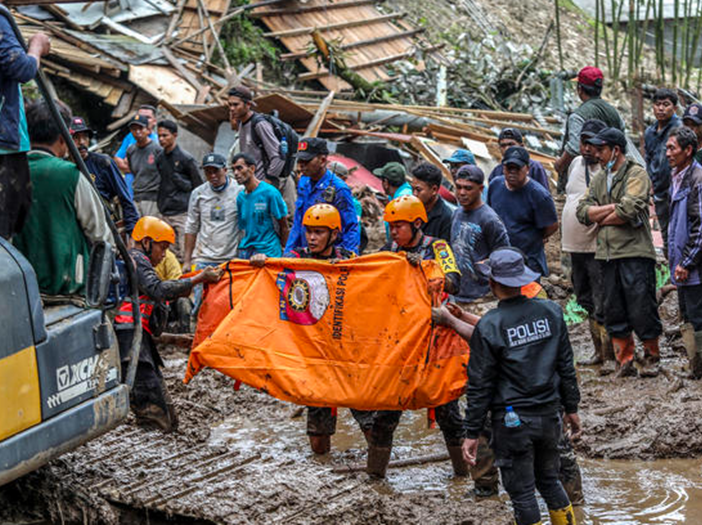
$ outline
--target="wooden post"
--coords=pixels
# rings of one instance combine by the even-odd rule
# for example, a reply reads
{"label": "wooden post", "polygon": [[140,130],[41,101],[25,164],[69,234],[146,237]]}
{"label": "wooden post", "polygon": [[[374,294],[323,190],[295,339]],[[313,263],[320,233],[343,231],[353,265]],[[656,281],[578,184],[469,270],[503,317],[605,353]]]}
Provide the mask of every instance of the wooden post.
{"label": "wooden post", "polygon": [[198,0],[198,3],[203,13],[221,56],[221,58],[225,65],[225,68],[228,74],[231,74],[232,69],[229,61],[218,37],[218,33],[217,33],[213,24],[206,6],[203,0]]}
{"label": "wooden post", "polygon": [[332,90],[322,102],[314,116],[310,122],[305,132],[305,137],[317,137],[332,101],[336,93]]}

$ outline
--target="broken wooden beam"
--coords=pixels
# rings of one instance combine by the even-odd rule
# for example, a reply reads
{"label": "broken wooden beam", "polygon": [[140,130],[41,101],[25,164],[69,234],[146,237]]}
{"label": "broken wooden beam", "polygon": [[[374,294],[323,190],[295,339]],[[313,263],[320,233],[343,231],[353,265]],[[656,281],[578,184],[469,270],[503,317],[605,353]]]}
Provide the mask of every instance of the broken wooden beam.
{"label": "broken wooden beam", "polygon": [[335,10],[352,7],[356,7],[366,5],[370,5],[382,2],[384,0],[351,0],[332,3],[323,3],[318,5],[306,6],[295,8],[290,8],[276,9],[265,11],[258,11],[251,14],[252,17],[259,18],[277,16],[282,16],[294,14],[304,14],[312,12]]}
{"label": "broken wooden beam", "polygon": [[455,185],[455,182],[451,173],[447,166],[437,154],[417,136],[413,135],[411,140],[411,144],[426,161],[437,166],[441,171],[445,178]]}
{"label": "broken wooden beam", "polygon": [[373,24],[402,18],[406,16],[406,12],[395,12],[378,17],[374,17],[362,19],[350,20],[344,22],[315,27],[305,27],[266,33],[262,36],[273,38],[283,38],[311,34],[316,30],[320,32],[325,32],[334,30],[351,28]]}
{"label": "broken wooden beam", "polygon": [[305,132],[305,137],[317,137],[320,129],[324,121],[329,107],[336,93],[332,90],[327,97],[323,100],[314,116],[310,122]]}
{"label": "broken wooden beam", "polygon": [[[415,54],[415,50],[413,49],[399,54],[383,57],[359,64],[352,65],[347,68],[352,71],[356,71],[370,68],[409,58]],[[300,74],[297,78],[300,81],[304,81],[316,79],[326,76],[330,74],[328,70],[324,69],[319,71]],[[426,48],[425,52],[433,52],[444,46],[443,44]]]}
{"label": "broken wooden beam", "polygon": [[[429,463],[442,462],[450,459],[448,453],[442,453],[430,455],[391,461],[387,464],[389,468],[396,468],[410,466],[421,465]],[[353,464],[333,468],[332,473],[352,473],[366,470],[366,464]]]}
{"label": "broken wooden beam", "polygon": [[173,54],[170,49],[164,46],[161,50],[162,54],[166,59],[178,72],[185,80],[193,86],[198,93],[202,91],[204,87],[195,77]]}
{"label": "broken wooden beam", "polygon": [[[400,39],[413,37],[424,32],[425,28],[416,29],[383,36],[342,45],[340,48],[343,51],[360,48]],[[311,56],[315,53],[311,50],[307,50],[302,52],[287,53],[280,55],[280,59],[285,61],[292,60],[297,60]]]}

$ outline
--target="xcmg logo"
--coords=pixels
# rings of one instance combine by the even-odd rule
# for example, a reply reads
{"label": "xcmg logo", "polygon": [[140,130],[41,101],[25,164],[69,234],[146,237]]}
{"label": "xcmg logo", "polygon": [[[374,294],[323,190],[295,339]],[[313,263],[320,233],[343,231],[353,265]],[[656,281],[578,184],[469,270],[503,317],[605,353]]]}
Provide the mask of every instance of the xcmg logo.
{"label": "xcmg logo", "polygon": [[58,390],[61,391],[78,383],[89,380],[93,374],[101,356],[97,355],[85,359],[75,364],[63,366],[57,370],[57,380]]}
{"label": "xcmg logo", "polygon": [[105,372],[105,382],[114,381],[117,377],[117,368],[109,365],[107,361],[101,362],[102,355],[97,355],[82,360],[74,364],[65,365],[58,368],[56,372],[57,386],[57,393],[48,397],[47,402],[49,408],[54,408],[96,388],[98,384],[98,379],[101,374],[99,369],[103,369],[109,367]]}

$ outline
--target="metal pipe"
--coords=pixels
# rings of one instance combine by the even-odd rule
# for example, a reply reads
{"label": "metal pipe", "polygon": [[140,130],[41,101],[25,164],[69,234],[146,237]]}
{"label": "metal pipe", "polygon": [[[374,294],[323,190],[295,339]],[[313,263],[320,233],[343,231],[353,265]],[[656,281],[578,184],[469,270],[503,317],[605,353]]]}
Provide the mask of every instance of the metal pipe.
{"label": "metal pipe", "polygon": [[[119,234],[116,227],[111,218],[109,209],[103,200],[103,210],[107,221],[114,238],[116,246],[125,264],[130,287],[130,295],[133,307],[134,327],[134,335],[132,339],[132,346],[129,357],[130,361],[125,384],[131,389],[135,379],[137,362],[141,346],[142,330],[138,290],[135,267]],[[99,195],[98,191],[61,115],[55,100],[51,95],[48,82],[43,72],[39,69],[35,80],[42,96],[48,105],[52,116],[58,125],[62,136],[68,147],[70,153],[79,170]],[[4,16],[12,28],[18,41],[26,52],[28,47],[16,22],[9,11],[4,5],[0,4],[0,15]]]}

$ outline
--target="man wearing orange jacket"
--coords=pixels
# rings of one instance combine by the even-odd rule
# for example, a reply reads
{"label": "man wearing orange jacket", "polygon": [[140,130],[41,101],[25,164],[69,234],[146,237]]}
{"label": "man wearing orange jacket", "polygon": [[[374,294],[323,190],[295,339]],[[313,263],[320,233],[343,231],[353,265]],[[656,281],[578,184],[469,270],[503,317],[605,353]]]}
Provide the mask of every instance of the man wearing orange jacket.
{"label": "man wearing orange jacket", "polygon": [[[167,249],[175,242],[175,233],[172,227],[156,217],[144,216],[138,220],[131,235],[137,246],[129,252],[135,266],[139,293],[141,320],[143,330],[135,381],[130,396],[130,403],[139,424],[157,427],[167,433],[177,428],[177,418],[165,385],[160,369],[163,364],[153,338],[161,335],[168,316],[168,308],[166,301],[189,295],[195,284],[216,282],[221,277],[222,269],[210,267],[191,278],[162,281],[154,269],[165,257]],[[125,377],[129,364],[129,356],[134,328],[133,305],[128,297],[121,305],[114,321],[122,363],[122,377]]]}

